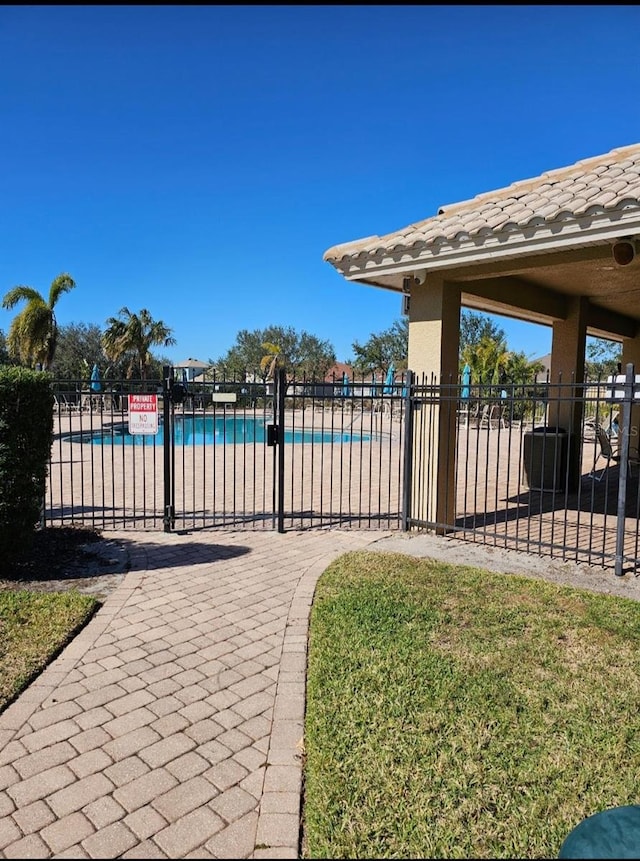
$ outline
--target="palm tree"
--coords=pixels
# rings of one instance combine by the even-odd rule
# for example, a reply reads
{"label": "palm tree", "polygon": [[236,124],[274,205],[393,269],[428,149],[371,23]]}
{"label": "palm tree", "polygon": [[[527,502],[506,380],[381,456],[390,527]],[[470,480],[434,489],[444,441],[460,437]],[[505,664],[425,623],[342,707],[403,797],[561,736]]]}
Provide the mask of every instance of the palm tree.
{"label": "palm tree", "polygon": [[108,359],[113,362],[117,362],[124,358],[128,363],[127,377],[131,378],[137,369],[140,379],[145,379],[148,366],[152,358],[150,351],[152,346],[170,346],[176,343],[169,328],[161,321],[154,321],[147,309],[143,309],[137,314],[131,312],[126,306],[118,312],[119,317],[111,317],[106,321],[108,326],[103,335],[103,348]]}
{"label": "palm tree", "polygon": [[271,378],[275,380],[275,373],[278,366],[282,351],[279,345],[268,342],[262,343],[262,348],[267,351],[260,361],[260,367],[265,376],[265,380]]}
{"label": "palm tree", "polygon": [[469,344],[464,347],[461,356],[461,365],[468,364],[471,370],[471,377],[475,383],[482,385],[495,385],[499,383],[508,364],[509,356],[506,341],[503,337],[494,337],[484,333],[476,344]]}
{"label": "palm tree", "polygon": [[23,300],[27,304],[16,316],[11,324],[7,338],[7,348],[10,355],[26,365],[40,364],[43,370],[48,370],[54,360],[58,336],[58,328],[54,309],[61,295],[77,286],[69,274],[61,273],[51,284],[47,301],[35,288],[23,285],[14,286],[4,297],[2,304],[4,308],[10,309]]}

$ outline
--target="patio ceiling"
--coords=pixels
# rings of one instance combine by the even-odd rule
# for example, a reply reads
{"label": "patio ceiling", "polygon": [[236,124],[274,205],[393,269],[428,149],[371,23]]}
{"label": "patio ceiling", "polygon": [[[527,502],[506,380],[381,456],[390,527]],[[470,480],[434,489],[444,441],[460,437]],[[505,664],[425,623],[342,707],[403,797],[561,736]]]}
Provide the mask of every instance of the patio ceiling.
{"label": "patio ceiling", "polygon": [[640,253],[623,266],[613,258],[613,250],[634,248],[640,239],[640,144],[635,144],[527,179],[457,204],[441,207],[436,215],[383,236],[372,236],[334,246],[326,251],[323,258],[348,280],[396,291],[418,288],[432,271],[461,286],[463,306],[546,324],[566,317],[569,297],[583,296],[589,299],[588,333],[619,338],[635,337],[640,329]]}

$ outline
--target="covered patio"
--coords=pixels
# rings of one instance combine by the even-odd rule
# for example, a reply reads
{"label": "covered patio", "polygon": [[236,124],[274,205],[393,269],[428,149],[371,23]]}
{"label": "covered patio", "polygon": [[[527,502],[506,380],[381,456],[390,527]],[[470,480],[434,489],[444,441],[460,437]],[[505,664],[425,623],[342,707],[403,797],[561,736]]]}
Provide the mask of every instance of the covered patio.
{"label": "covered patio", "polygon": [[[640,262],[636,253],[640,230],[640,144],[633,144],[479,195],[466,201],[440,207],[437,214],[383,236],[370,236],[330,247],[323,256],[346,280],[406,294],[409,311],[409,369],[438,383],[457,382],[461,308],[500,314],[552,327],[551,376],[557,403],[548,405],[558,423],[568,434],[568,487],[577,493],[582,479],[582,426],[585,415],[584,388],[585,344],[588,334],[621,342],[623,362],[640,370]],[[430,413],[430,470],[434,480],[421,483],[411,502],[413,512],[424,522],[452,524],[456,518],[454,495],[448,491],[456,482],[456,404],[445,400]],[[632,407],[630,433],[637,438],[640,421],[640,407]]]}

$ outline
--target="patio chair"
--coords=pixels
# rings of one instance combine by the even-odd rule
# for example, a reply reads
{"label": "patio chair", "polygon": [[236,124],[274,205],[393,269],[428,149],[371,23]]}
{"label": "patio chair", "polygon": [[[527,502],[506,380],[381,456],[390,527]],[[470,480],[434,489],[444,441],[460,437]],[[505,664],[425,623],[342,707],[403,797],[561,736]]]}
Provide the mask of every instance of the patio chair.
{"label": "patio chair", "polygon": [[79,411],[79,405],[67,398],[66,394],[62,393],[58,395],[54,395],[54,404],[58,413],[74,413]]}
{"label": "patio chair", "polygon": [[582,442],[596,442],[596,431],[598,426],[598,422],[596,416],[589,416],[583,420],[582,433]]}
{"label": "patio chair", "polygon": [[477,415],[477,426],[479,429],[486,428],[490,428],[490,408],[489,404],[485,404],[482,409],[481,413]]}
{"label": "patio chair", "polygon": [[[596,441],[597,446],[593,466],[588,476],[597,481],[601,481],[611,464],[619,463],[621,456],[617,447],[615,449],[611,438],[605,429],[600,425],[596,425],[595,429]],[[640,465],[640,453],[637,448],[630,448],[627,467],[630,477],[632,474],[632,465]],[[596,472],[596,465],[601,458],[605,459],[605,464],[598,474]]]}
{"label": "patio chair", "polygon": [[484,428],[488,429],[493,428],[506,428],[506,422],[503,413],[503,408],[501,404],[496,404],[490,405],[486,404],[483,408],[482,414],[479,421],[479,428]]}
{"label": "patio chair", "polygon": [[[601,419],[605,416],[591,415],[583,419],[582,436],[583,442],[592,442],[596,440],[597,427],[605,427],[601,423]],[[617,437],[619,428],[619,413],[616,411],[611,413],[609,425],[604,432],[610,437]]]}

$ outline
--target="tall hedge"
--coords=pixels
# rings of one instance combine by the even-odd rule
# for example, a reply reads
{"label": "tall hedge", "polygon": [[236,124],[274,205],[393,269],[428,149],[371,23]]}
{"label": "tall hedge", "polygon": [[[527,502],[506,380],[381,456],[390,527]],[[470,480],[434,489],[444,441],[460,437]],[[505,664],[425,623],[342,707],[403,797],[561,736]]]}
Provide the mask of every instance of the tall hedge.
{"label": "tall hedge", "polygon": [[49,373],[0,365],[0,570],[5,569],[31,546],[39,520],[41,507],[46,489],[47,469],[53,440],[53,408],[54,400]]}

